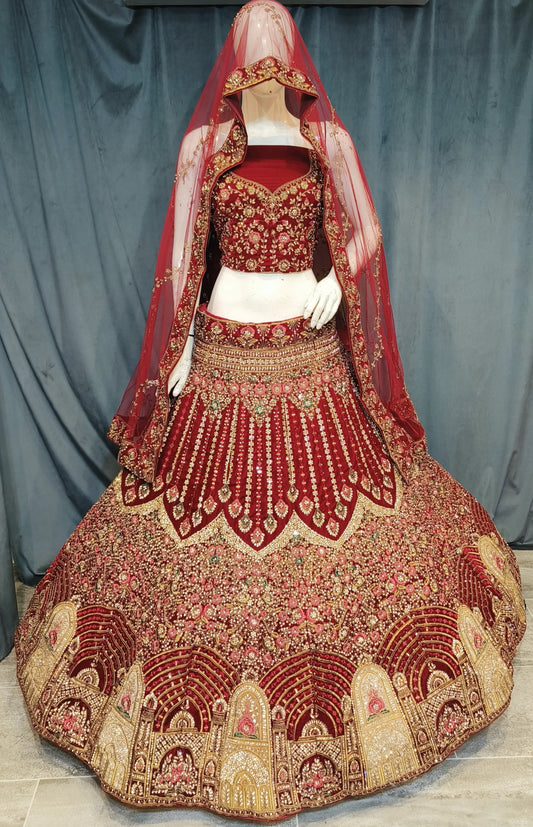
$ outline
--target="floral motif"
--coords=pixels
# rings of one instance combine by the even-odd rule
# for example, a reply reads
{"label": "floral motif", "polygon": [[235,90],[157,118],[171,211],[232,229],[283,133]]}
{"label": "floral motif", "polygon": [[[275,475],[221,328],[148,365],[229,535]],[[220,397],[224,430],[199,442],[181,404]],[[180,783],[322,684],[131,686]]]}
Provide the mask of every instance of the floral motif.
{"label": "floral motif", "polygon": [[152,786],[153,792],[157,795],[169,795],[175,793],[180,793],[185,795],[192,796],[196,790],[198,776],[198,772],[194,764],[191,754],[185,750],[178,749],[167,755],[163,761],[161,768],[155,775]]}
{"label": "floral motif", "polygon": [[74,745],[79,747],[83,745],[87,737],[88,719],[87,708],[80,701],[75,701],[67,700],[59,705],[57,709],[53,710],[48,719],[48,725],[57,739],[69,741]]}
{"label": "floral motif", "polygon": [[243,736],[249,738],[257,738],[256,729],[256,724],[250,710],[250,706],[249,703],[245,703],[241,714],[237,722],[237,728],[234,736]]}
{"label": "floral motif", "polygon": [[57,629],[53,628],[49,630],[49,631],[46,637],[46,641],[50,649],[53,650],[57,644],[58,634]]}
{"label": "floral motif", "polygon": [[222,254],[222,263],[236,270],[254,272],[284,272],[305,270],[311,267],[316,237],[315,229],[321,202],[321,172],[317,161],[312,155],[309,170],[306,175],[281,185],[273,192],[263,185],[240,176],[232,169],[220,177],[213,190],[213,220]]}
{"label": "floral motif", "polygon": [[121,698],[117,705],[118,711],[125,715],[125,717],[130,718],[131,702],[131,696],[129,693],[125,693]]}
{"label": "floral motif", "polygon": [[442,748],[446,746],[451,742],[459,738],[463,733],[467,731],[470,725],[470,719],[460,704],[456,701],[452,701],[444,706],[439,715],[436,735],[438,744]]}
{"label": "floral motif", "polygon": [[385,702],[375,687],[370,687],[367,702],[367,709],[368,717],[371,718],[389,710],[386,709]]}
{"label": "floral motif", "polygon": [[335,768],[331,760],[323,756],[317,755],[303,763],[298,779],[296,782],[300,795],[303,800],[308,800],[319,799],[323,800],[336,791],[340,785],[340,774]]}
{"label": "floral motif", "polygon": [[475,650],[478,651],[482,648],[483,644],[483,638],[481,634],[477,631],[474,631],[472,636],[472,640]]}

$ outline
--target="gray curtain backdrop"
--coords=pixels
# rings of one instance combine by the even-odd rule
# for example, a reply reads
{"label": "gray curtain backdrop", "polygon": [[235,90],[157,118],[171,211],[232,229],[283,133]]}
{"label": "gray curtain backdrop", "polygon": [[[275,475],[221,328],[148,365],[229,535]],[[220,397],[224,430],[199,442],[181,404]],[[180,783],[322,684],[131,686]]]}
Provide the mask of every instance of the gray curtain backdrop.
{"label": "gray curtain backdrop", "polygon": [[[0,14],[0,656],[9,651],[17,618],[11,560],[23,581],[35,584],[83,515],[119,469],[104,434],[138,357],[159,239],[181,135],[238,7],[129,10],[116,0],[2,0]],[[530,410],[533,362],[532,296],[533,178],[533,3],[526,0],[432,0],[423,8],[294,8],[293,12],[330,97],[352,135],[361,156],[383,226],[399,342],[410,392],[427,432],[431,453],[484,504],[509,542],[533,542],[532,496],[533,428]]]}

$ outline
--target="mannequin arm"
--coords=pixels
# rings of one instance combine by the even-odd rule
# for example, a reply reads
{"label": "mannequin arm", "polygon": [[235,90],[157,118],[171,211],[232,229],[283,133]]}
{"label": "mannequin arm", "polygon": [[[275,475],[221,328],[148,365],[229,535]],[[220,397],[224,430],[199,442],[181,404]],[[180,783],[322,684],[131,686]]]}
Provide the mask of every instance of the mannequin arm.
{"label": "mannequin arm", "polygon": [[340,304],[342,296],[342,291],[333,268],[332,268],[326,277],[320,280],[309,296],[304,306],[303,317],[307,318],[311,317],[310,327],[319,329],[325,324],[333,318]]}
{"label": "mannequin arm", "polygon": [[[194,316],[183,352],[179,360],[170,373],[167,386],[169,395],[176,397],[181,393],[187,379],[191,367],[194,337]],[[199,301],[199,294],[196,303],[196,307],[198,307]]]}
{"label": "mannequin arm", "polygon": [[187,379],[190,369],[192,360],[193,340],[193,334],[189,334],[182,355],[170,374],[168,381],[168,393],[174,397],[178,396],[182,390]]}
{"label": "mannequin arm", "polygon": [[372,259],[379,247],[381,240],[381,230],[355,148],[347,131],[334,124],[326,133],[327,150],[333,161],[334,166],[340,170],[339,177],[341,183],[339,195],[349,216],[355,217],[355,232],[347,246],[347,251],[350,268],[354,275]]}

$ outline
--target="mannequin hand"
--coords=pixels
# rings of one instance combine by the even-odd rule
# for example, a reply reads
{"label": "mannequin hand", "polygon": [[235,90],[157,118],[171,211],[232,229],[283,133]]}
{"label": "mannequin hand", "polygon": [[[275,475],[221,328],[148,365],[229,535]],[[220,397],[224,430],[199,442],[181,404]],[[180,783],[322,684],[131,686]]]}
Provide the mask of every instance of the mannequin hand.
{"label": "mannequin hand", "polygon": [[193,344],[193,336],[188,336],[182,355],[170,374],[168,381],[168,393],[175,397],[179,395],[183,388],[187,379],[191,367]]}
{"label": "mannequin hand", "polygon": [[334,271],[332,268],[328,275],[320,281],[319,281],[306,301],[303,312],[303,317],[307,318],[311,317],[310,327],[319,329],[325,324],[333,318],[339,306],[342,296],[342,292]]}

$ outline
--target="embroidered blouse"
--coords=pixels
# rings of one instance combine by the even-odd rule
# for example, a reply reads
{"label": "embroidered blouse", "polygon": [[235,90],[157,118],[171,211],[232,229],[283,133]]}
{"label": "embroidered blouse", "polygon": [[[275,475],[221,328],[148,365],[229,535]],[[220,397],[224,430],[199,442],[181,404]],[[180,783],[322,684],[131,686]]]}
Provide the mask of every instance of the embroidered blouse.
{"label": "embroidered blouse", "polygon": [[214,187],[212,198],[212,217],[222,255],[222,264],[234,270],[250,272],[298,272],[312,267],[313,256],[322,204],[322,183],[320,167],[311,151],[301,147],[279,146],[250,146],[247,151],[246,159],[240,166],[223,174]]}

